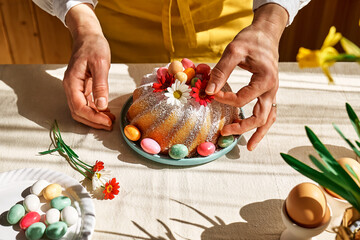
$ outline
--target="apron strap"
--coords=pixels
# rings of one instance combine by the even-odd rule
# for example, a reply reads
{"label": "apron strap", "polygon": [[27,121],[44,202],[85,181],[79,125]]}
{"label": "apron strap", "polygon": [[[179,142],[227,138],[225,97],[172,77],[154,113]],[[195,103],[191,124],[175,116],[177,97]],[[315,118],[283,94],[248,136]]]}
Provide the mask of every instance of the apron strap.
{"label": "apron strap", "polygon": [[[188,0],[177,0],[177,4],[179,9],[180,15],[181,20],[184,28],[186,37],[190,48],[195,48],[197,45],[196,33],[189,5]],[[166,49],[171,52],[175,52],[174,45],[172,37],[171,22],[171,14],[172,0],[163,0],[162,17],[162,28],[164,44]]]}

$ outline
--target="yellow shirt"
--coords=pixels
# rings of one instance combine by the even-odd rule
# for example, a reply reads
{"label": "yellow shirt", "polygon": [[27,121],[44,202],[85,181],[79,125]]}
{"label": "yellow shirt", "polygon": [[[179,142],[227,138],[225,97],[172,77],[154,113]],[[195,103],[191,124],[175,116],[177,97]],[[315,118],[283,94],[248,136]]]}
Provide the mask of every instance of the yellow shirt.
{"label": "yellow shirt", "polygon": [[253,17],[252,6],[252,1],[247,0],[129,0],[100,0],[96,8],[96,13],[99,19],[106,37],[109,42],[112,53],[112,62],[142,63],[155,62],[169,62],[175,59],[189,58],[195,62],[217,62],[228,43],[245,27],[250,25]]}

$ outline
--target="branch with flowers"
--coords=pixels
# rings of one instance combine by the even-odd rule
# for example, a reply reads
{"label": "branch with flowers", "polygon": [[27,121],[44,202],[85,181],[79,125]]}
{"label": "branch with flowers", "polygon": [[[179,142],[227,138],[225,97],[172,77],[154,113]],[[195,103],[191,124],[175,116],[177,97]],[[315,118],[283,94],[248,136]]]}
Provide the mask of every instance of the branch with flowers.
{"label": "branch with flowers", "polygon": [[[336,27],[332,26],[329,31],[329,32],[324,41],[322,47],[318,50],[312,50],[301,47],[296,57],[298,64],[300,68],[306,68],[321,67],[321,68],[328,79],[330,84],[335,83],[330,73],[329,67],[333,65],[336,62],[358,62],[360,65],[360,48],[352,42],[346,38],[340,33],[336,32]],[[339,41],[345,53],[339,53],[334,47]]]}
{"label": "branch with flowers", "polygon": [[61,133],[56,120],[52,128],[51,135],[52,145],[56,148],[46,151],[40,152],[38,153],[42,155],[49,154],[54,152],[58,152],[61,156],[65,157],[71,166],[80,173],[86,178],[92,181],[92,188],[94,192],[99,188],[103,188],[104,199],[113,199],[119,192],[120,187],[118,182],[116,182],[116,178],[111,178],[111,171],[104,169],[104,163],[97,160],[94,165],[90,165],[81,160],[77,154],[65,143],[61,135]]}

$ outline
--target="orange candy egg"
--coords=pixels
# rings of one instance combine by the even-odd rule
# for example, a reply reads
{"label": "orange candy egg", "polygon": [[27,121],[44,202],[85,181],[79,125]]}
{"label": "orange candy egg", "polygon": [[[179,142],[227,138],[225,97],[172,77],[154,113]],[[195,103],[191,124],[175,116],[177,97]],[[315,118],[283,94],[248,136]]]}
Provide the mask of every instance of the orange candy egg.
{"label": "orange candy egg", "polygon": [[183,70],[183,66],[181,62],[177,61],[172,61],[174,62],[171,62],[168,68],[168,72],[172,75],[174,75],[179,72],[182,72]]}
{"label": "orange candy egg", "polygon": [[124,132],[127,138],[132,141],[136,141],[140,139],[141,135],[141,134],[138,128],[132,125],[128,125],[124,128]]}
{"label": "orange candy egg", "polygon": [[192,68],[188,68],[186,69],[182,72],[186,73],[187,77],[187,83],[190,83],[191,79],[193,79],[195,76],[195,70]]}

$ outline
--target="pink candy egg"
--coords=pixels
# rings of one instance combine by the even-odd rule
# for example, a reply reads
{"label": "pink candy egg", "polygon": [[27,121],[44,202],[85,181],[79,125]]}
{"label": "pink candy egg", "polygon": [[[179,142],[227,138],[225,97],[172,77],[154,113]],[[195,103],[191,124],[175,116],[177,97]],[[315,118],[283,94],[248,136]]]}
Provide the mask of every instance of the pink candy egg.
{"label": "pink candy egg", "polygon": [[210,74],[211,69],[210,66],[209,66],[206,64],[199,64],[196,68],[196,73],[204,74],[208,74],[206,75]]}
{"label": "pink candy egg", "polygon": [[157,71],[157,77],[160,78],[162,77],[160,76],[164,76],[168,73],[168,69],[165,67],[160,67]]}
{"label": "pink candy egg", "polygon": [[181,61],[182,64],[185,69],[190,68],[191,68],[195,69],[195,65],[194,64],[190,59],[185,58],[184,57]]}
{"label": "pink candy egg", "polygon": [[26,229],[31,225],[34,223],[39,222],[41,217],[40,217],[39,213],[35,212],[29,212],[21,219],[20,224],[19,224],[21,229],[25,230]]}
{"label": "pink candy egg", "polygon": [[144,138],[141,142],[140,144],[143,150],[146,152],[150,154],[157,154],[159,153],[161,149],[159,144],[154,140],[150,138]]}
{"label": "pink candy egg", "polygon": [[210,142],[203,142],[205,143],[201,143],[197,148],[197,151],[199,155],[204,156],[208,156],[214,153],[216,148],[214,144]]}

